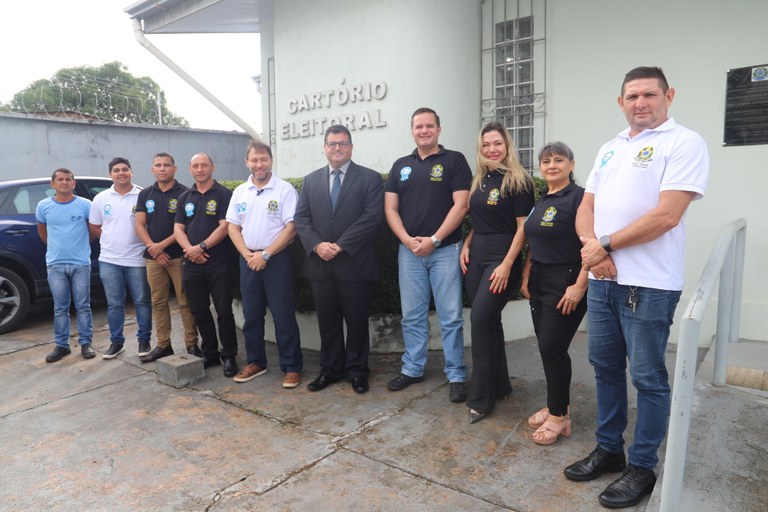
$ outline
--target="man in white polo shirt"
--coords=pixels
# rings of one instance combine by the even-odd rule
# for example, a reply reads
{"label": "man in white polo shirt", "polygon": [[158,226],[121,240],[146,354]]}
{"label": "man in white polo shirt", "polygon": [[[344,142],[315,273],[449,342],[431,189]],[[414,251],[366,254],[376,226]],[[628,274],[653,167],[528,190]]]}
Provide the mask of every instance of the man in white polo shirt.
{"label": "man in white polo shirt", "polygon": [[[584,267],[590,270],[588,301],[589,360],[595,371],[597,406],[596,448],[590,455],[565,468],[565,477],[575,481],[590,481],[605,473],[624,472],[597,497],[603,507],[618,508],[634,506],[652,492],[656,481],[654,469],[658,462],[658,450],[665,436],[670,405],[669,379],[665,364],[665,351],[675,310],[683,287],[685,233],[684,218],[690,203],[703,197],[709,170],[709,157],[706,144],[700,135],[678,124],[667,113],[676,93],[659,67],[638,67],[625,74],[618,103],[630,126],[601,148],[586,184],[585,193],[577,215],[576,227],[583,244],[581,255]],[[623,435],[628,423],[627,360],[637,396],[637,415],[633,438],[625,460]]]}
{"label": "man in white polo shirt", "polygon": [[138,327],[138,356],[150,354],[151,320],[150,294],[143,255],[145,247],[135,232],[135,210],[140,189],[132,184],[132,170],[128,160],[117,156],[109,162],[109,175],[113,182],[113,186],[95,196],[89,217],[89,227],[93,236],[100,238],[99,270],[108,305],[108,318],[111,345],[103,355],[103,359],[113,359],[124,350],[124,334],[126,285],[130,291],[135,310]]}
{"label": "man in white polo shirt", "polygon": [[299,196],[293,186],[272,173],[272,153],[269,145],[253,141],[247,148],[245,162],[251,173],[247,181],[235,189],[226,215],[230,238],[240,254],[240,287],[245,322],[243,329],[248,364],[234,377],[235,382],[247,382],[267,372],[267,360],[264,342],[265,310],[268,304],[274,320],[281,369],[284,373],[283,388],[298,387],[303,366],[299,330],[295,316],[295,293],[293,263],[290,251],[285,250],[296,236],[294,216]]}

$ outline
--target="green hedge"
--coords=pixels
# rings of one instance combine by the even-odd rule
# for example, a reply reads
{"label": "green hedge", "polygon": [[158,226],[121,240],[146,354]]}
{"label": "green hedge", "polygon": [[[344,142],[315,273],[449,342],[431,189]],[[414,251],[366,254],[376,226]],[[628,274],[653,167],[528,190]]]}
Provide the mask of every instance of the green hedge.
{"label": "green hedge", "polygon": [[[397,257],[399,242],[384,220],[379,228],[374,241],[381,276],[375,286],[371,310],[372,314],[401,314],[400,304]],[[297,294],[297,310],[301,312],[307,312],[315,310],[310,283],[302,274],[304,258],[307,257],[302,245],[298,238],[290,246],[294,262],[295,276],[295,286]],[[286,178],[285,180],[293,185],[297,191],[301,190],[304,178]],[[469,231],[472,223],[468,215],[463,222],[461,228],[465,238]],[[239,263],[235,267],[235,296],[239,298]],[[233,191],[243,181],[221,181],[220,183]],[[536,196],[545,184],[543,180],[536,178]],[[465,307],[469,305],[465,288],[463,294]],[[512,298],[519,298],[519,292],[515,292]],[[381,176],[385,182],[389,176],[385,174]]]}

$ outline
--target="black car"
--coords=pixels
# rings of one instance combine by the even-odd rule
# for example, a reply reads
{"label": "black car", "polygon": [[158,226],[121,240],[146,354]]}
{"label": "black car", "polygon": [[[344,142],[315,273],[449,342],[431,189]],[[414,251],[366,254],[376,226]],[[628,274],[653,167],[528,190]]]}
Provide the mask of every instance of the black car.
{"label": "black car", "polygon": [[[38,299],[50,296],[50,290],[48,285],[45,258],[46,249],[38,234],[35,210],[39,201],[54,195],[55,191],[50,186],[50,177],[0,181],[0,335],[16,328],[24,318],[31,303]],[[92,200],[96,194],[112,186],[112,181],[106,177],[84,177],[76,177],[76,195]],[[98,241],[93,241],[92,246],[92,285],[98,284]]]}

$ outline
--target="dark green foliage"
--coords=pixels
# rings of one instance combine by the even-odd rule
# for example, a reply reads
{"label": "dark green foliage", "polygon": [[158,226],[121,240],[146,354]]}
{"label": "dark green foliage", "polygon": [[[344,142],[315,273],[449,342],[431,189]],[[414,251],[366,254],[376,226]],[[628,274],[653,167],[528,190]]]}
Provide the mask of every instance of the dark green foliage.
{"label": "dark green foliage", "polygon": [[[49,79],[37,80],[15,95],[7,106],[11,111],[31,113],[46,113],[52,115],[79,115],[83,117],[121,123],[137,123],[186,127],[190,124],[183,118],[174,114],[167,109],[165,96],[156,82],[148,77],[137,77],[131,74],[122,63],[116,61],[97,67],[85,66],[60,69]],[[159,114],[162,118],[162,122],[157,118]],[[161,105],[158,113],[158,100]]]}

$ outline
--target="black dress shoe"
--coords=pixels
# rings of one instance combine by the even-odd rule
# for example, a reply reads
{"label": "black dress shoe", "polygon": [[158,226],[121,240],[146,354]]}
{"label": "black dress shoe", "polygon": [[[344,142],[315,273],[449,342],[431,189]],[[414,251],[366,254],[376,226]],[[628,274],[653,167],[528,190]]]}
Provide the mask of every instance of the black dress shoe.
{"label": "black dress shoe", "polygon": [[369,386],[368,379],[362,376],[354,377],[351,381],[352,389],[357,393],[361,394],[365,393],[369,390]]}
{"label": "black dress shoe", "polygon": [[203,362],[204,368],[207,368],[221,365],[221,359],[219,355],[203,355]]}
{"label": "black dress shoe", "polygon": [[630,464],[625,469],[622,476],[609,485],[598,497],[599,501],[604,507],[611,508],[621,508],[630,507],[635,505],[642,501],[644,497],[652,493],[654,487],[656,482],[656,476],[653,470],[645,468],[641,468]]}
{"label": "black dress shoe", "polygon": [[478,411],[470,408],[469,413],[469,424],[473,424],[483,419],[486,415],[484,412]]}
{"label": "black dress shoe", "polygon": [[90,359],[95,358],[96,354],[91,345],[91,343],[89,343],[81,345],[81,354],[84,359]]}
{"label": "black dress shoe", "polygon": [[153,349],[146,355],[138,357],[142,363],[146,363],[155,361],[158,359],[169,356],[174,354],[173,348],[170,345],[166,347],[162,347],[157,346]]}
{"label": "black dress shoe", "polygon": [[307,389],[314,392],[319,391],[325,388],[329,385],[337,381],[337,379],[333,379],[325,375],[321,375],[307,385]]}
{"label": "black dress shoe", "polygon": [[204,356],[203,355],[200,348],[196,345],[191,345],[186,347],[186,350],[188,354],[196,357],[202,358]]}
{"label": "black dress shoe", "polygon": [[623,452],[617,453],[610,453],[597,446],[596,449],[585,458],[565,468],[564,473],[567,478],[573,481],[590,481],[606,473],[613,473],[622,471],[626,466],[625,456]]}
{"label": "black dress shoe", "polygon": [[222,357],[223,363],[223,372],[224,376],[230,378],[235,376],[239,371],[239,369],[235,359],[235,357]]}

